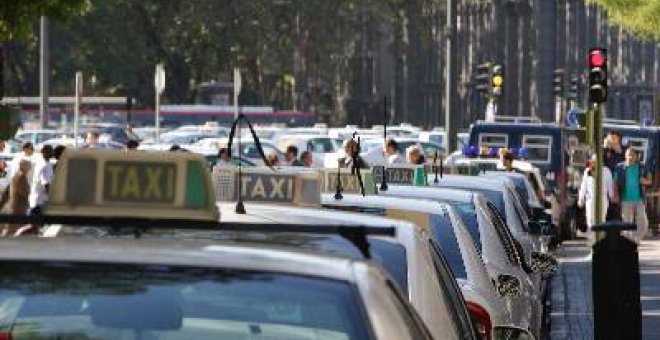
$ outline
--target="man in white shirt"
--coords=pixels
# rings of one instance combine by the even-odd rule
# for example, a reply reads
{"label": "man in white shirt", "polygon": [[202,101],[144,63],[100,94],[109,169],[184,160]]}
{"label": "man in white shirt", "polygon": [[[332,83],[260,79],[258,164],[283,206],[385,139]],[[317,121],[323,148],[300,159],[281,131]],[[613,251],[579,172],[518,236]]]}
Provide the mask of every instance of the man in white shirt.
{"label": "man in white shirt", "polygon": [[39,215],[41,212],[42,207],[48,200],[48,192],[53,176],[53,166],[50,160],[53,155],[53,148],[49,145],[44,145],[41,151],[41,157],[37,156],[35,162],[29,198],[30,210],[30,214]]}
{"label": "man in white shirt", "polygon": [[609,203],[618,200],[615,196],[612,173],[605,165],[602,169],[602,180],[601,193],[597,195],[595,187],[596,183],[595,178],[595,155],[584,171],[578,197],[578,206],[585,209],[585,215],[588,228],[587,235],[589,241],[594,242],[593,233],[590,229],[595,225],[596,215],[594,208],[594,201],[597,197],[601,199],[601,221],[605,222],[608,207]]}

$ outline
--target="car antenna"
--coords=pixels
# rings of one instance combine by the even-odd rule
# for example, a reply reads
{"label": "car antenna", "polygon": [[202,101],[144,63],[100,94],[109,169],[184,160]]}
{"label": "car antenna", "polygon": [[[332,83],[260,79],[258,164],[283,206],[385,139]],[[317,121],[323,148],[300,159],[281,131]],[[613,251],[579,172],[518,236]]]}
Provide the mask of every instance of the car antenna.
{"label": "car antenna", "polygon": [[[387,141],[387,115],[388,117],[387,111],[388,107],[387,106],[387,96],[384,96],[383,125],[384,125],[383,134],[383,152],[384,158],[386,158],[387,154],[386,155]],[[380,190],[383,191],[387,191],[388,189],[387,181],[386,180],[385,171],[383,171],[383,174],[380,185]],[[385,164],[386,162],[387,164],[387,159],[385,159]]]}
{"label": "car antenna", "polygon": [[[364,185],[362,179],[360,171],[360,166],[358,166],[358,160],[360,149],[360,138],[358,135],[357,139],[357,143],[355,155],[351,155],[352,161],[351,170],[351,174],[357,176],[359,185],[360,186],[360,190],[363,197],[366,196],[365,193]],[[353,137],[353,141],[357,133],[358,132],[354,132]]]}
{"label": "car antenna", "polygon": [[442,178],[444,173],[444,157],[441,153],[440,157],[440,161],[439,165],[440,169],[440,178]]}
{"label": "car antenna", "polygon": [[238,144],[238,179],[237,177],[238,185],[238,192],[237,194],[238,200],[236,204],[235,211],[238,214],[246,214],[246,212],[244,204],[241,193],[242,193],[242,163],[240,159],[242,147],[241,146],[242,129],[241,131],[242,126],[240,122],[240,114],[237,118],[238,122],[239,135]]}
{"label": "car antenna", "polygon": [[436,149],[434,156],[433,163],[433,170],[435,175],[434,179],[434,183],[439,183],[438,174],[438,169],[439,171],[437,164],[438,153]]}
{"label": "car antenna", "polygon": [[336,192],[334,196],[335,201],[336,200],[340,200],[344,198],[343,197],[342,193],[343,189],[341,181],[341,161],[338,160],[337,173],[337,177]]}

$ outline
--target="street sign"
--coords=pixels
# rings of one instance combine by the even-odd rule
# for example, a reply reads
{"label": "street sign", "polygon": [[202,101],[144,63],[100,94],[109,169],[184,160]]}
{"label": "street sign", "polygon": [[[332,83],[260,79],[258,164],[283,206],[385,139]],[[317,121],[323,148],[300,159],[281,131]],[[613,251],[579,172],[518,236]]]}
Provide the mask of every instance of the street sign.
{"label": "street sign", "polygon": [[157,94],[161,95],[165,88],[165,72],[163,64],[157,64],[154,79],[154,83]]}

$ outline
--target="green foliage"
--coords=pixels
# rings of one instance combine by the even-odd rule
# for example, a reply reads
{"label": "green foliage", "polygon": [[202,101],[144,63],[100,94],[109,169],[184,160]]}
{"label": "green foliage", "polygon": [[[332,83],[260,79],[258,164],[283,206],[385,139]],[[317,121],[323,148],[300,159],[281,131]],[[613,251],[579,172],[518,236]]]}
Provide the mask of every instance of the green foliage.
{"label": "green foliage", "polygon": [[0,0],[0,41],[24,40],[28,38],[32,32],[35,20],[44,15],[54,19],[62,21],[67,19],[74,15],[79,15],[84,13],[89,6],[89,0]]}
{"label": "green foliage", "polygon": [[[51,94],[68,95],[72,94],[74,74],[78,69],[84,72],[86,95],[130,95],[138,98],[138,107],[152,107],[154,98],[153,79],[155,63],[164,62],[167,78],[163,103],[189,103],[196,100],[198,84],[210,81],[231,81],[232,69],[239,66],[243,79],[243,89],[240,100],[244,104],[272,105],[279,110],[292,108],[292,92],[298,93],[298,109],[334,112],[352,98],[360,95],[365,83],[364,62],[366,53],[386,54],[394,59],[403,54],[421,53],[420,48],[430,48],[432,25],[439,25],[438,21],[429,19],[430,7],[440,7],[441,0],[135,0],[90,0],[90,5],[87,12],[51,29]],[[7,63],[10,67],[7,82],[13,95],[35,93],[38,49],[37,41],[28,39],[24,44],[7,46]],[[409,81],[416,86],[422,87],[423,79]],[[403,39],[404,24],[410,38]],[[422,76],[425,72],[422,66],[417,68]],[[89,84],[92,77],[96,79],[95,85]]]}
{"label": "green foliage", "polygon": [[653,38],[660,38],[660,0],[588,0],[589,2],[597,4],[607,11],[608,20],[613,23],[619,25],[625,29],[644,37]]}

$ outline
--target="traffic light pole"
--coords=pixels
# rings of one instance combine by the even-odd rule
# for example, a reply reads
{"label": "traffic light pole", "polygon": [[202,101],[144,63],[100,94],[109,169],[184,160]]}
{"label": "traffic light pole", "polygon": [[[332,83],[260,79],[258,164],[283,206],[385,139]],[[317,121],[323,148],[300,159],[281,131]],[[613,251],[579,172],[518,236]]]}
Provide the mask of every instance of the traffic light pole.
{"label": "traffic light pole", "polygon": [[595,188],[594,197],[597,198],[593,200],[594,207],[594,225],[600,225],[604,222],[602,214],[603,204],[603,199],[607,199],[600,196],[603,191],[603,151],[602,138],[603,134],[602,121],[603,111],[602,104],[598,103],[593,103],[593,127],[592,146],[596,156],[595,173],[594,171]]}

